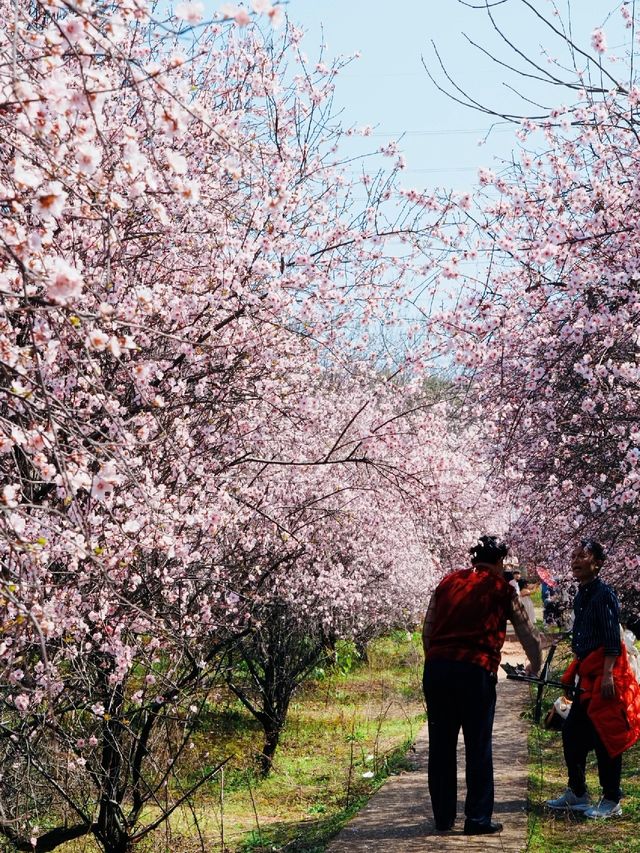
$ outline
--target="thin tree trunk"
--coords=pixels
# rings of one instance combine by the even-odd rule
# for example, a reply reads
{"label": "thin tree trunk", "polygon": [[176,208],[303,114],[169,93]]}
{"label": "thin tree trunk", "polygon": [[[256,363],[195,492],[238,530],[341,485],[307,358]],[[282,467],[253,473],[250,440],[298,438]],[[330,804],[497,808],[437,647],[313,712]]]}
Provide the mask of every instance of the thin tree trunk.
{"label": "thin tree trunk", "polygon": [[282,730],[282,725],[275,727],[273,726],[265,727],[265,735],[262,753],[259,755],[260,770],[263,778],[268,777],[273,765],[273,758],[277,748]]}
{"label": "thin tree trunk", "polygon": [[95,834],[104,849],[104,853],[130,853],[132,846],[127,829],[123,825],[121,812],[118,804],[103,797],[100,808],[98,823]]}

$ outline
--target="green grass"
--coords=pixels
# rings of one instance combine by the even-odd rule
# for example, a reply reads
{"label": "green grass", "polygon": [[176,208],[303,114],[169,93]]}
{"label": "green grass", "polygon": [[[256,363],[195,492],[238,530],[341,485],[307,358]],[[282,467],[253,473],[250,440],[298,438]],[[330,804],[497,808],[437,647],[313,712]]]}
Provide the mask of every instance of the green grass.
{"label": "green grass", "polygon": [[[400,632],[371,644],[368,664],[359,664],[349,649],[342,649],[337,670],[321,672],[295,696],[271,777],[263,781],[257,774],[253,758],[261,743],[261,732],[256,723],[232,697],[222,692],[207,706],[183,771],[183,782],[195,781],[199,773],[231,753],[234,757],[225,770],[223,787],[218,780],[202,789],[192,810],[184,808],[174,813],[168,826],[137,846],[134,853],[220,853],[224,842],[224,853],[323,853],[329,840],[356,813],[387,777],[406,766],[407,747],[425,718],[420,686],[422,655],[418,636]],[[566,788],[566,777],[560,733],[549,732],[531,723],[530,736],[528,853],[640,853],[640,745],[627,752],[623,760],[623,817],[597,823],[570,815],[554,815],[544,810],[543,802]],[[96,853],[98,847],[88,839],[58,849],[65,853]],[[599,792],[595,759],[588,766],[588,783],[595,799]],[[564,643],[557,652],[554,676],[561,672],[569,652]],[[546,702],[548,706],[557,693],[548,688]],[[155,815],[150,809],[144,817],[150,821]]]}
{"label": "green grass", "polygon": [[[528,853],[640,853],[640,746],[636,745],[623,756],[622,788],[624,793],[622,817],[603,821],[592,821],[570,814],[553,815],[544,809],[544,802],[566,789],[566,767],[563,760],[561,734],[532,725],[529,737],[530,772],[529,777],[529,797],[530,803]],[[594,800],[600,799],[600,794],[595,757],[591,752],[587,770],[588,787]],[[559,650],[555,677],[562,672],[562,657]],[[548,690],[548,705],[557,694]]]}
{"label": "green grass", "polygon": [[[184,808],[175,811],[168,826],[135,848],[136,853],[195,853],[203,848],[208,852],[248,853],[285,850],[289,853],[321,853],[332,836],[356,813],[387,777],[407,766],[406,751],[425,719],[421,687],[422,655],[420,636],[402,631],[371,643],[368,663],[359,663],[348,649],[341,649],[337,669],[321,671],[295,695],[270,777],[263,780],[256,774],[255,757],[261,746],[261,729],[237,701],[222,692],[206,709],[183,770],[182,780],[186,785],[223,758],[233,754],[222,778],[202,787],[192,809]],[[62,853],[95,853],[97,846],[87,839],[59,848]],[[149,822],[156,816],[150,808],[144,816]]]}
{"label": "green grass", "polygon": [[542,600],[541,587],[540,585],[536,585],[531,594],[531,597],[535,607],[542,608]]}

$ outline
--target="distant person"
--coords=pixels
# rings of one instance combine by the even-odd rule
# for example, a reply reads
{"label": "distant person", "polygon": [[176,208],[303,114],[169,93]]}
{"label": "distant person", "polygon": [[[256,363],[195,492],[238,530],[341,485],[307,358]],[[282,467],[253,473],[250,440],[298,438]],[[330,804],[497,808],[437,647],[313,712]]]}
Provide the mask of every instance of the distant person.
{"label": "distant person", "polygon": [[[631,670],[626,649],[621,642],[618,599],[612,588],[604,583],[598,576],[605,559],[605,551],[600,543],[592,539],[583,539],[574,551],[571,560],[572,572],[579,585],[574,604],[575,619],[573,624],[572,647],[575,657],[562,679],[567,685],[578,684],[571,709],[562,729],[563,749],[568,772],[568,787],[562,795],[545,803],[550,810],[582,812],[587,818],[608,818],[620,815],[622,754],[640,738],[640,688]],[[596,754],[602,798],[597,805],[592,805],[587,791],[585,774],[587,755],[593,749]]]}
{"label": "distant person", "polygon": [[547,625],[552,623],[552,615],[551,604],[553,596],[553,586],[543,581],[541,584],[541,595],[543,611],[543,620]]}
{"label": "distant person", "polygon": [[516,575],[519,574],[519,570],[515,569],[505,569],[503,573],[503,577],[512,587],[516,592],[519,596],[519,587]]}
{"label": "distant person", "polygon": [[553,604],[554,591],[557,585],[557,581],[553,577],[546,566],[540,565],[535,567],[535,572],[540,582],[541,588],[541,595],[543,615],[543,620],[546,625],[553,624],[552,612]]}
{"label": "distant person", "polygon": [[543,598],[543,618],[546,625],[559,628],[563,630],[571,630],[573,620],[572,607],[573,591],[567,584],[556,579],[555,578],[553,586],[547,586],[546,600]]}
{"label": "distant person", "polygon": [[527,580],[523,578],[519,569],[514,569],[513,572],[514,580],[518,587],[518,591],[524,608],[532,624],[535,624],[536,619],[534,606],[531,597],[533,591]]}
{"label": "distant person", "polygon": [[423,686],[427,706],[429,738],[428,774],[430,796],[437,830],[450,831],[456,819],[457,781],[456,749],[459,732],[462,727],[465,743],[467,792],[465,806],[464,835],[479,835],[500,832],[503,825],[492,820],[494,793],[492,750],[492,733],[496,699],[497,672],[505,637],[507,620],[511,621],[529,659],[528,671],[538,673],[541,663],[540,637],[527,616],[516,592],[503,577],[503,562],[509,547],[495,536],[482,536],[470,551],[472,567],[451,573],[442,580],[434,592],[424,621],[423,636],[425,659]]}

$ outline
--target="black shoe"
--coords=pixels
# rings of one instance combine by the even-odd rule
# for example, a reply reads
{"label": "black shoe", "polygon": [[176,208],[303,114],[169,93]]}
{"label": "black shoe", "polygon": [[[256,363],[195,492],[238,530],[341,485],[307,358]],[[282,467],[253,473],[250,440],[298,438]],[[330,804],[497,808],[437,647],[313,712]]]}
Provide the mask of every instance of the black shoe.
{"label": "black shoe", "polygon": [[454,824],[452,823],[444,825],[441,825],[436,823],[435,826],[435,831],[441,833],[450,832],[453,828]]}
{"label": "black shoe", "polygon": [[466,820],[464,826],[463,833],[466,835],[480,835],[497,833],[502,831],[503,827],[501,823],[492,821],[487,824]]}

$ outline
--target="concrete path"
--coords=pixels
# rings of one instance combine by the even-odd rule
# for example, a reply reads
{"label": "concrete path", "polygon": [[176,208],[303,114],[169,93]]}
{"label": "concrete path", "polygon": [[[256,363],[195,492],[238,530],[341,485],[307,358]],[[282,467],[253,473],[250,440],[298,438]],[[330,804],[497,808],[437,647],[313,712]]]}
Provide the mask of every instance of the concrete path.
{"label": "concrete path", "polygon": [[[527,737],[529,724],[519,718],[528,701],[529,693],[526,685],[500,679],[498,686],[498,698],[494,731],[494,772],[496,792],[494,818],[504,824],[503,832],[492,836],[466,837],[462,832],[464,821],[464,747],[460,736],[458,752],[458,818],[454,831],[445,835],[435,831],[428,792],[426,771],[428,748],[427,726],[423,727],[416,741],[413,756],[414,769],[389,779],[355,818],[344,828],[327,848],[327,853],[445,853],[482,853],[495,850],[505,853],[521,853],[526,847],[527,821]],[[506,642],[502,659],[515,663],[526,660],[518,643]]]}

